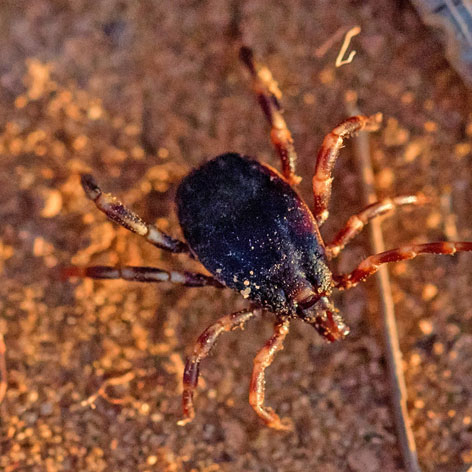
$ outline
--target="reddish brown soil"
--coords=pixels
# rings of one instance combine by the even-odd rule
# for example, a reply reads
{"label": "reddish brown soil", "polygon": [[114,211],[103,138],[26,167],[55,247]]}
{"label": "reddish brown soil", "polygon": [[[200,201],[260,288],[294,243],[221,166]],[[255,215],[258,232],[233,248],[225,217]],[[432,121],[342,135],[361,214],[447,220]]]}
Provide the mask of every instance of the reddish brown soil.
{"label": "reddish brown soil", "polygon": [[[387,246],[449,238],[472,240],[471,111],[469,93],[443,57],[443,51],[406,2],[337,0],[279,2],[263,1],[179,1],[173,2],[131,1],[71,2],[38,0],[33,2],[3,2],[0,8],[0,329],[5,336],[9,388],[1,407],[1,469],[7,471],[323,471],[403,471],[393,424],[378,316],[376,285],[371,282],[335,298],[352,331],[347,341],[327,346],[306,324],[294,323],[284,349],[268,372],[267,402],[296,423],[295,434],[281,434],[263,426],[246,401],[253,356],[271,333],[272,315],[250,324],[245,331],[226,335],[202,368],[195,422],[179,428],[182,366],[199,332],[219,316],[246,306],[245,300],[229,291],[111,282],[61,282],[56,267],[71,264],[142,264],[196,270],[199,264],[158,250],[106,220],[85,197],[79,183],[79,172],[92,171],[104,188],[115,193],[148,220],[179,236],[172,199],[180,178],[205,159],[230,150],[253,155],[276,166],[265,123],[237,57],[236,24],[245,40],[270,67],[284,92],[285,115],[297,143],[302,194],[309,200],[315,154],[324,134],[345,117],[344,94],[354,89],[364,113],[383,112],[386,125],[371,140],[379,196],[419,192],[440,197],[443,204],[401,213],[384,222]],[[472,460],[472,255],[453,257],[426,256],[391,268],[410,401],[409,406],[421,464],[424,471],[455,471]],[[359,208],[359,184],[348,145],[337,165],[331,218],[322,231],[327,240]],[[359,24],[363,32],[351,42],[357,53],[352,64],[334,68],[341,41],[320,52],[320,47],[340,29]],[[348,270],[369,253],[365,236],[355,240],[333,269]],[[106,389],[119,405],[100,397],[91,405],[83,404],[109,378],[129,373],[120,385]]]}

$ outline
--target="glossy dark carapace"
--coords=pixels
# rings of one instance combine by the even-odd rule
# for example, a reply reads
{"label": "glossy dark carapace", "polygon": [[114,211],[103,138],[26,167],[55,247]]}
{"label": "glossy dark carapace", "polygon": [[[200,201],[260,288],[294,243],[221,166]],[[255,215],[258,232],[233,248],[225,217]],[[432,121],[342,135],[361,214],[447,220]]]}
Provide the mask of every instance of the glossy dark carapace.
{"label": "glossy dark carapace", "polygon": [[332,171],[344,139],[361,130],[374,131],[380,126],[381,115],[350,117],[334,128],[324,139],[316,159],[313,181],[314,205],[312,211],[293,188],[301,180],[295,173],[296,156],[292,138],[281,112],[279,101],[281,94],[269,70],[255,61],[249,48],[241,48],[241,59],[249,70],[256,95],[271,128],[271,140],[281,160],[282,170],[281,175],[269,166],[235,153],[227,153],[210,160],[184,178],[177,191],[177,211],[185,241],[174,238],[145,222],[112,195],[103,193],[91,175],[82,175],[82,185],[88,197],[112,220],[143,237],[157,247],[175,253],[186,253],[200,261],[211,275],[188,272],[168,271],[153,267],[118,267],[98,266],[67,269],[67,275],[105,279],[122,279],[146,282],[169,282],[190,286],[230,287],[252,302],[250,308],[224,316],[206,329],[199,337],[184,369],[183,410],[185,418],[178,423],[185,424],[194,418],[193,397],[198,381],[200,363],[208,354],[221,333],[240,327],[266,309],[276,316],[274,333],[256,356],[249,391],[249,403],[268,426],[278,429],[290,429],[290,422],[282,419],[270,408],[264,405],[265,370],[282,347],[292,319],[300,319],[311,325],[329,342],[343,338],[350,332],[330,299],[332,291],[349,289],[377,271],[381,264],[409,259],[425,253],[452,254],[461,251],[472,251],[472,242],[440,242],[409,245],[368,257],[350,274],[333,275],[328,265],[361,230],[369,220],[403,205],[418,205],[426,202],[423,196],[405,196],[388,199],[372,204],[350,218],[344,227],[329,244],[325,244],[319,230],[327,218],[332,182]]}
{"label": "glossy dark carapace", "polygon": [[315,219],[307,206],[291,186],[273,169],[248,158],[235,154],[226,154],[217,157],[191,173],[182,182],[177,192],[177,205],[179,219],[186,241],[200,262],[223,284],[238,291],[264,308],[284,316],[297,316],[299,302],[314,294],[329,294],[332,284],[331,273],[328,267],[324,247]]}

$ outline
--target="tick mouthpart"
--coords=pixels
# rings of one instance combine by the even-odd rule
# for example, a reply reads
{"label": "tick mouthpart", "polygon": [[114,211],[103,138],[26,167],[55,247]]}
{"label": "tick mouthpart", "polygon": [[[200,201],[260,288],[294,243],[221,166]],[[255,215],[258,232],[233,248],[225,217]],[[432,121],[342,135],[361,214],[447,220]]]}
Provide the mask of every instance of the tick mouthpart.
{"label": "tick mouthpart", "polygon": [[298,311],[303,318],[304,316],[304,312],[312,307],[320,299],[320,295],[313,293],[311,289],[307,289],[302,292],[299,295],[295,300],[297,304]]}
{"label": "tick mouthpart", "polygon": [[100,188],[93,177],[89,174],[83,174],[81,177],[81,183],[84,190],[88,198],[94,201],[100,196],[102,192]]}
{"label": "tick mouthpart", "polygon": [[306,308],[303,310],[301,315],[304,321],[313,326],[326,341],[331,342],[341,340],[349,334],[350,330],[337,310],[329,299],[328,297],[322,296],[313,304],[312,308]]}
{"label": "tick mouthpart", "polygon": [[240,49],[240,53],[239,53],[241,61],[243,62],[252,74],[255,74],[255,70],[254,57],[252,50],[250,48],[246,46],[242,46]]}

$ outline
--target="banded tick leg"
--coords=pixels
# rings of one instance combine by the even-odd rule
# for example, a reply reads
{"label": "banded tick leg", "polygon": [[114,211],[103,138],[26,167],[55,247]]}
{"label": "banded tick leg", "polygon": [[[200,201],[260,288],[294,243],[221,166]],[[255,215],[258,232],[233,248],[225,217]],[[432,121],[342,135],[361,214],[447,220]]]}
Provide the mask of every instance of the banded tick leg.
{"label": "banded tick leg", "polygon": [[127,266],[121,267],[99,266],[92,266],[90,267],[72,267],[66,268],[63,272],[64,277],[77,277],[99,279],[121,279],[129,281],[146,282],[169,282],[186,286],[192,287],[213,286],[219,288],[225,287],[214,278],[203,274],[184,271],[167,271],[162,269],[151,267]]}
{"label": "banded tick leg", "polygon": [[332,174],[334,165],[345,138],[349,138],[361,130],[371,131],[375,131],[379,128],[382,117],[381,112],[369,117],[361,115],[351,117],[347,119],[334,128],[324,139],[317,156],[315,172],[313,179],[314,207],[314,215],[319,226],[325,222],[329,214],[328,207],[333,179]]}
{"label": "banded tick leg", "polygon": [[243,326],[245,322],[259,314],[259,310],[245,310],[234,313],[224,316],[205,330],[200,336],[195,344],[193,353],[188,359],[185,366],[183,380],[183,393],[182,398],[183,414],[184,418],[177,423],[182,426],[192,421],[195,415],[193,400],[194,392],[198,384],[199,368],[201,361],[207,357],[211,349],[220,335],[224,332],[230,331]]}
{"label": "banded tick leg", "polygon": [[110,194],[104,193],[91,175],[86,174],[81,176],[81,182],[87,197],[95,203],[96,207],[106,215],[111,220],[119,224],[129,230],[143,237],[150,243],[159,248],[167,250],[174,253],[190,253],[187,244],[164,233],[154,226],[146,223],[136,214],[120,202],[117,198]]}
{"label": "banded tick leg", "polygon": [[336,236],[332,242],[326,245],[326,252],[329,259],[335,258],[354,237],[358,235],[369,221],[374,218],[385,214],[396,209],[397,207],[407,205],[421,205],[426,203],[430,200],[424,195],[420,194],[415,196],[403,196],[392,198],[388,198],[370,205],[357,214],[350,217],[346,224]]}
{"label": "banded tick leg", "polygon": [[256,94],[260,105],[271,127],[271,140],[281,160],[282,170],[283,175],[291,185],[298,184],[302,179],[295,174],[295,165],[297,157],[293,142],[292,136],[283,117],[280,101],[282,94],[277,84],[268,68],[257,63],[254,59],[252,50],[246,47],[242,47],[240,51],[240,58],[250,72],[252,78],[254,91]]}
{"label": "banded tick leg", "polygon": [[354,271],[348,274],[342,274],[334,277],[336,287],[341,290],[350,289],[376,272],[382,264],[412,259],[421,254],[432,254],[453,255],[458,252],[465,252],[472,251],[472,242],[444,242],[434,242],[422,244],[414,244],[383,252],[369,257],[362,261]]}
{"label": "banded tick leg", "polygon": [[264,406],[265,390],[265,369],[270,366],[277,352],[283,348],[283,342],[289,331],[289,321],[285,320],[275,324],[273,336],[268,341],[263,348],[259,351],[254,360],[254,367],[251,380],[249,395],[249,402],[255,411],[268,426],[278,430],[285,430],[289,431],[293,429],[292,425],[289,419],[282,419],[269,407]]}

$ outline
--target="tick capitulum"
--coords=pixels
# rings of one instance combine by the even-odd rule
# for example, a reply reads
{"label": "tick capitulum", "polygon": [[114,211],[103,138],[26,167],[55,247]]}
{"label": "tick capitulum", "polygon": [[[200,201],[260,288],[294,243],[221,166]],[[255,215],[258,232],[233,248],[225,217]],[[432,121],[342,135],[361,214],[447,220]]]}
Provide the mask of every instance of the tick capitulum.
{"label": "tick capitulum", "polygon": [[295,173],[296,155],[291,134],[282,115],[279,101],[281,94],[268,69],[255,62],[251,49],[241,48],[241,58],[249,71],[257,98],[271,128],[271,140],[281,160],[282,174],[269,166],[235,153],[221,155],[204,164],[184,178],[177,191],[177,207],[179,220],[186,242],[174,238],[145,222],[110,194],[104,194],[90,175],[82,175],[82,184],[87,195],[111,220],[140,235],[159,248],[175,253],[187,253],[195,257],[212,275],[187,272],[167,271],[151,267],[115,267],[99,266],[69,269],[67,274],[98,279],[122,279],[145,282],[171,282],[187,286],[210,286],[235,289],[251,302],[251,308],[224,316],[205,330],[198,339],[185,367],[183,379],[183,425],[194,418],[193,397],[198,381],[200,363],[208,354],[220,334],[240,327],[263,310],[271,311],[276,317],[274,333],[256,356],[250,386],[249,403],[268,426],[281,430],[290,428],[289,420],[283,420],[270,408],[264,405],[264,372],[282,346],[292,320],[299,318],[314,327],[323,338],[330,342],[344,338],[350,332],[330,299],[333,289],[349,289],[377,271],[381,264],[409,259],[425,253],[446,254],[472,250],[472,242],[439,242],[406,246],[368,257],[350,274],[333,275],[328,264],[362,229],[369,220],[404,205],[420,205],[426,200],[420,196],[407,196],[387,199],[369,206],[349,219],[345,226],[330,243],[325,244],[319,230],[327,218],[332,182],[332,171],[344,139],[362,130],[376,131],[381,123],[381,115],[350,117],[337,126],[325,137],[317,157],[313,179],[314,207],[312,212],[293,187],[301,180]]}

